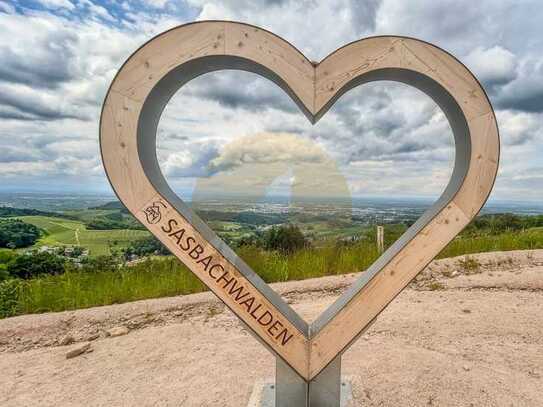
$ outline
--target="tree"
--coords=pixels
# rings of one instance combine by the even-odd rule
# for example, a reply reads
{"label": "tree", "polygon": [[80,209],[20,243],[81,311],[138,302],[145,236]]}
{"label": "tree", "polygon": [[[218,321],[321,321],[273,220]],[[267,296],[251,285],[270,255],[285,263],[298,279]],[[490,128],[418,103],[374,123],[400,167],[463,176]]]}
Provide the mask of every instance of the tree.
{"label": "tree", "polygon": [[155,254],[160,255],[166,255],[170,254],[169,250],[157,239],[153,235],[148,237],[139,239],[132,242],[124,251],[124,255],[127,260],[129,260],[133,254],[139,257]]}
{"label": "tree", "polygon": [[519,231],[527,228],[543,226],[543,216],[523,216],[510,213],[501,213],[499,214],[486,214],[478,216],[470,223],[463,233],[466,235],[474,235],[474,236],[486,234],[498,235],[502,233]]}
{"label": "tree", "polygon": [[299,227],[291,224],[286,226],[274,227],[268,230],[264,237],[264,245],[267,250],[276,250],[285,253],[291,253],[305,247],[309,246],[309,241],[304,236]]}
{"label": "tree", "polygon": [[0,222],[0,247],[6,247],[12,249],[22,247],[27,247],[33,245],[40,236],[40,231],[36,226],[24,222],[18,219],[2,219]]}
{"label": "tree", "polygon": [[49,274],[50,275],[62,274],[65,270],[65,261],[60,257],[50,253],[44,252],[35,252],[19,256],[7,264],[7,272],[13,277],[24,279],[29,279],[41,275]]}

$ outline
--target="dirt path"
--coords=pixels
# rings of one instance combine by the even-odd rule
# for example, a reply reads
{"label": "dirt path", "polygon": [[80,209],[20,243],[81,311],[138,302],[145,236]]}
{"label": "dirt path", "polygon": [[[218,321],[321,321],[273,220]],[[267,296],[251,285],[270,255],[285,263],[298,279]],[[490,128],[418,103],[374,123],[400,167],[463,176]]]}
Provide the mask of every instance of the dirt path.
{"label": "dirt path", "polygon": [[[239,324],[236,318],[209,294],[204,294],[147,301],[69,312],[18,317],[0,321],[0,406],[246,406],[255,382],[273,377],[274,359]],[[343,371],[352,379],[356,406],[540,406],[543,399],[543,251],[492,253],[473,257],[473,261],[450,259],[433,263],[410,288],[404,291],[378,319],[368,332],[344,355]],[[338,293],[353,280],[354,275],[280,284],[274,286],[305,318],[312,319],[337,297]],[[93,351],[67,360],[65,354],[90,338]],[[106,337],[105,332],[116,325],[130,328],[129,334],[117,337]],[[65,346],[58,346],[69,335],[78,343]]]}

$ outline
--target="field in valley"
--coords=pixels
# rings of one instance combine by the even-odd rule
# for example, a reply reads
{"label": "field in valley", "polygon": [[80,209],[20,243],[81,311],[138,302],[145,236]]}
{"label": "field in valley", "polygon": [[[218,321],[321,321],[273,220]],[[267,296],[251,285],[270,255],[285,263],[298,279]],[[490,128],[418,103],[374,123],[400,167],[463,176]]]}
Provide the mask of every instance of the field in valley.
{"label": "field in valley", "polygon": [[48,246],[60,246],[64,245],[77,246],[81,246],[89,250],[91,256],[106,255],[111,254],[112,250],[120,250],[126,247],[133,241],[138,238],[149,236],[148,232],[141,230],[120,229],[118,230],[88,230],[83,221],[43,216],[23,216],[18,218],[36,226],[45,232],[36,245],[36,247],[47,245]]}

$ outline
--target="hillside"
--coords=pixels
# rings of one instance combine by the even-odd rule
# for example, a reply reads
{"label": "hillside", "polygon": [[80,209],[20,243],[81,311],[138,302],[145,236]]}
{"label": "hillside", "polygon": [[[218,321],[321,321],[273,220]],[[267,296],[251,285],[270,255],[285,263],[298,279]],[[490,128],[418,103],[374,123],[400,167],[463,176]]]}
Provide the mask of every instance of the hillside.
{"label": "hillside", "polygon": [[[25,405],[40,406],[201,406],[239,407],[258,400],[261,384],[272,382],[274,359],[209,292],[193,295],[135,302],[68,312],[22,316],[0,320],[0,370],[0,405],[10,407]],[[403,292],[343,357],[343,374],[353,387],[353,406],[446,406],[539,407],[543,392],[543,250],[522,252],[488,253],[471,257],[481,267],[471,268],[465,257],[435,261]],[[311,320],[357,277],[347,275],[272,285],[305,318]],[[92,352],[67,360],[65,354],[87,342]],[[125,326],[127,335],[108,337],[105,331]],[[63,345],[71,337],[76,344]]]}
{"label": "hillside", "polygon": [[69,217],[61,213],[44,211],[36,209],[24,208],[16,208],[12,207],[0,206],[0,218],[12,217],[29,216],[44,216],[63,217]]}
{"label": "hillside", "polygon": [[122,202],[118,201],[111,201],[104,204],[93,207],[88,208],[90,209],[103,210],[121,210],[127,213],[128,213],[128,209],[126,207]]}
{"label": "hillside", "polygon": [[72,220],[68,219],[46,216],[20,216],[19,218],[25,222],[32,224],[43,230],[45,232],[44,236],[39,239],[38,246],[79,245],[88,249],[93,256],[111,254],[112,249],[119,250],[128,246],[130,242],[140,237],[149,236],[148,232],[141,230],[117,229],[119,230],[89,230],[83,221]]}

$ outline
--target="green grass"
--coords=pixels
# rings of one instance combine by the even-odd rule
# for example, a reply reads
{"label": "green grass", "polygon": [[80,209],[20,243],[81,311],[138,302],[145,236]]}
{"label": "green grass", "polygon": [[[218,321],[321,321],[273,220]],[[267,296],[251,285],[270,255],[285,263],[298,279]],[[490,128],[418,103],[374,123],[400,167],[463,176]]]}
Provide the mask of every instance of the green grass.
{"label": "green grass", "polygon": [[204,291],[205,287],[198,279],[176,260],[171,258],[156,260],[149,260],[130,268],[126,267],[116,272],[88,273],[78,272],[68,272],[62,275],[54,276],[48,276],[23,282],[20,289],[17,313],[21,314],[60,311],[120,303],[144,299],[192,293]]}
{"label": "green grass", "polygon": [[439,254],[438,258],[454,257],[461,255],[494,251],[529,250],[543,248],[543,228],[533,228],[525,231],[497,234],[499,235],[486,235],[479,237],[464,237],[460,236],[455,239]]}
{"label": "green grass", "polygon": [[[113,272],[69,272],[62,275],[41,277],[21,282],[18,301],[17,314],[49,312],[83,308],[145,299],[186,294],[204,291],[207,289],[182,263],[170,256],[165,258],[154,257],[131,267],[125,267]],[[369,258],[365,260],[358,254],[373,249],[364,245],[347,248],[306,249],[288,256],[251,247],[244,247],[240,254],[266,282],[274,282],[308,278],[357,271],[369,265]],[[374,249],[372,254],[377,255]]]}
{"label": "green grass", "polygon": [[112,230],[87,230],[83,222],[58,218],[42,216],[25,216],[18,218],[26,222],[33,224],[43,230],[46,234],[37,242],[36,246],[79,245],[89,250],[91,256],[107,255],[111,254],[111,250],[119,250],[128,246],[133,241],[138,238],[144,237],[149,235],[148,231],[126,229]]}
{"label": "green grass", "polygon": [[[132,267],[123,267],[113,272],[70,272],[63,275],[42,277],[22,282],[18,290],[6,286],[4,292],[5,302],[11,313],[20,314],[67,310],[119,303],[144,299],[195,293],[206,289],[188,269],[172,257],[160,258],[154,257]],[[374,242],[369,241],[362,241],[346,246],[328,246],[304,249],[289,255],[285,255],[248,246],[238,249],[238,254],[248,263],[251,268],[267,282],[294,280],[349,273],[364,270],[377,259],[378,255]],[[536,249],[543,249],[543,229],[535,228],[523,232],[507,233],[477,237],[458,237],[439,254],[438,258],[451,257],[479,252]],[[55,223],[49,230],[55,230],[57,235],[63,235],[67,232]],[[73,230],[74,224],[70,221],[64,221]],[[2,296],[2,288],[0,283],[0,301]],[[100,240],[99,235],[95,235],[96,239]]]}
{"label": "green grass", "polygon": [[112,249],[120,250],[119,249],[128,247],[130,243],[139,238],[149,236],[149,232],[138,230],[120,229],[122,230],[85,230],[79,235],[80,245],[90,250],[91,255],[95,255],[110,254]]}
{"label": "green grass", "polygon": [[356,272],[366,269],[379,255],[373,242],[360,242],[351,246],[339,247],[331,246],[303,249],[289,255],[272,252],[249,246],[243,247],[238,250],[238,254],[265,282],[274,282],[296,280]]}

